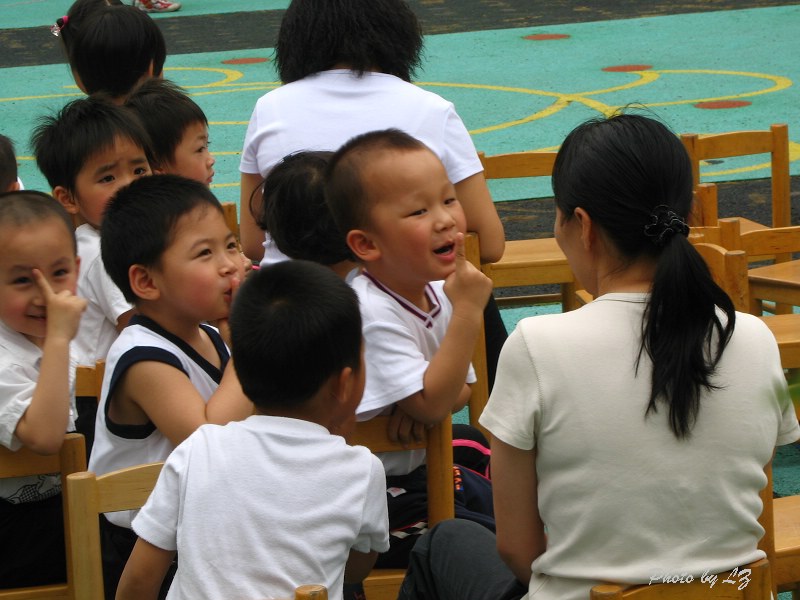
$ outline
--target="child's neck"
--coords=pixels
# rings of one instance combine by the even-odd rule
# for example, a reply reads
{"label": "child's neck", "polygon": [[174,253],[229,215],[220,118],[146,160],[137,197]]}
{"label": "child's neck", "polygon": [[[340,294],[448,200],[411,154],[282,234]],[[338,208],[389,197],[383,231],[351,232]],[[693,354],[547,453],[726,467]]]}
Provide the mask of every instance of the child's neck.
{"label": "child's neck", "polygon": [[182,340],[213,365],[220,366],[216,348],[206,333],[200,326],[200,322],[171,317],[158,310],[156,306],[144,302],[137,305],[137,312],[142,315],[152,320],[168,332]]}
{"label": "child's neck", "polygon": [[394,294],[402,298],[424,312],[429,313],[433,308],[426,292],[427,282],[407,281],[401,278],[392,276],[392,274],[384,272],[380,268],[376,269],[372,266],[368,266],[365,270],[373,279],[378,281],[383,287],[389,290]]}

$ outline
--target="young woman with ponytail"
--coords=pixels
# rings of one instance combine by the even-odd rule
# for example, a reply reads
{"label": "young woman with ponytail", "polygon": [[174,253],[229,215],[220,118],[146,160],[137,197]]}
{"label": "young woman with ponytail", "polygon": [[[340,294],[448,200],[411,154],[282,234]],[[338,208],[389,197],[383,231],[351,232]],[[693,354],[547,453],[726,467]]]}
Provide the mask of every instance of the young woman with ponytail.
{"label": "young woman with ponytail", "polygon": [[766,485],[765,469],[776,445],[794,442],[800,435],[774,338],[759,318],[736,311],[688,240],[686,219],[693,196],[690,162],[679,140],[663,124],[641,115],[623,114],[584,123],[569,134],[559,152],[552,177],[556,208],[555,235],[578,280],[596,299],[577,311],[525,319],[508,339],[501,354],[494,391],[480,421],[492,434],[492,468],[497,535],[473,530],[470,523],[444,522],[417,543],[400,598],[569,600],[588,598],[590,588],[601,581],[647,583],[728,571],[764,556],[756,547],[761,536],[759,491]]}

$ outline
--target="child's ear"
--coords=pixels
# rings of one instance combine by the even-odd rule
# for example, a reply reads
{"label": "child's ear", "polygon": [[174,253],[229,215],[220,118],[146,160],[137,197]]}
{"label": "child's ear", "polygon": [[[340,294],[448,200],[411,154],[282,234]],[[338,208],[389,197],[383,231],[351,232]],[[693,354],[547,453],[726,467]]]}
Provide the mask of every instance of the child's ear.
{"label": "child's ear", "polygon": [[596,240],[596,230],[593,222],[589,214],[582,207],[577,207],[574,211],[574,217],[576,217],[581,228],[581,240],[584,250],[590,250],[594,247]]}
{"label": "child's ear", "polygon": [[338,374],[332,375],[328,382],[329,388],[329,395],[332,401],[329,413],[330,417],[328,429],[331,433],[347,437],[352,431],[355,424],[355,411],[361,399],[363,388],[359,374],[350,367],[345,367]]}
{"label": "child's ear", "polygon": [[52,190],[52,195],[66,210],[70,214],[78,214],[79,208],[73,193],[63,186],[57,186]]}
{"label": "child's ear", "polygon": [[380,251],[376,245],[370,234],[362,230],[355,229],[348,232],[346,238],[346,242],[357,259],[366,262],[371,262],[377,260],[381,255]]}
{"label": "child's ear", "polygon": [[160,291],[150,269],[142,265],[136,264],[130,267],[128,273],[129,279],[129,283],[135,295],[144,300],[154,300],[158,299],[160,295]]}

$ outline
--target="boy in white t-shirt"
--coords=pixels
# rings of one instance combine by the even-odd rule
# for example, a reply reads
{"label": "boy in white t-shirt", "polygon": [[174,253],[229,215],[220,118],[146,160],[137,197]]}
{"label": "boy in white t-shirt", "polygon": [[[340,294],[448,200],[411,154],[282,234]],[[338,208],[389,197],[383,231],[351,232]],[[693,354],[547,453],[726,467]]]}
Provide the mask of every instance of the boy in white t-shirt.
{"label": "boy in white t-shirt", "polygon": [[[357,411],[360,421],[382,414],[392,414],[389,436],[401,440],[465,407],[475,378],[470,362],[482,321],[481,317],[492,287],[491,281],[464,257],[465,216],[441,160],[422,142],[394,128],[356,136],[337,151],[330,161],[327,194],[332,213],[350,248],[365,268],[351,283],[360,297],[367,362],[366,391]],[[391,453],[382,457],[391,489],[388,498],[393,552],[379,559],[379,566],[404,566],[410,547],[427,526],[424,450]],[[456,516],[473,517],[492,529],[491,507],[460,505],[457,497]]]}
{"label": "boy in white t-shirt", "polygon": [[[100,227],[107,204],[115,193],[135,179],[151,174],[149,163],[149,137],[133,112],[96,96],[72,101],[56,114],[42,118],[33,135],[32,141],[38,167],[47,179],[54,197],[81,223],[75,231],[82,266],[78,282],[78,294],[89,301],[73,345],[78,364],[93,365],[97,360],[105,359],[111,345],[133,315],[133,308],[107,274],[100,253]],[[78,398],[78,430],[86,437],[87,453],[91,451],[94,438],[94,424],[97,402],[95,398]]]}
{"label": "boy in white t-shirt", "polygon": [[365,448],[348,446],[342,437],[352,429],[365,378],[359,308],[355,292],[329,269],[307,261],[287,261],[262,269],[244,283],[233,306],[230,321],[234,365],[244,392],[255,403],[255,414],[242,422],[202,426],[169,456],[154,491],[132,524],[139,538],[120,581],[117,600],[155,598],[176,550],[181,558],[167,599],[269,598],[290,597],[297,585],[313,582],[327,585],[331,599],[341,599],[343,582],[358,583],[370,572],[378,552],[388,549],[388,526],[382,463]]}
{"label": "boy in white t-shirt", "polygon": [[[58,203],[45,193],[31,191],[15,191],[0,195],[0,445],[15,450],[25,447],[42,454],[54,454],[59,451],[66,431],[74,429],[73,383],[74,364],[70,355],[70,342],[76,333],[86,301],[75,296],[79,265],[74,235],[69,216]],[[59,478],[56,474],[0,479],[0,588],[42,585],[65,581],[66,573],[62,503]]]}

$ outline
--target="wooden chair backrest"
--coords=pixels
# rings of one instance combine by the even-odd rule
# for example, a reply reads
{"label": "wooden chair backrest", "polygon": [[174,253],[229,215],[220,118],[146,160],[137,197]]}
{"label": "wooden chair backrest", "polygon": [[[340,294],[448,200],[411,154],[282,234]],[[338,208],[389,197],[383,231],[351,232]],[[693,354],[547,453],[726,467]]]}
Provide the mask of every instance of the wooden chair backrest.
{"label": "wooden chair backrest", "polygon": [[152,463],[119,470],[97,477],[94,473],[86,471],[69,475],[66,484],[68,508],[69,538],[73,556],[71,571],[76,600],[103,600],[104,596],[99,525],[99,514],[109,512],[137,509],[143,506],[154,487],[164,463]]}
{"label": "wooden chair backrest", "polygon": [[[43,456],[23,447],[16,452],[0,446],[0,479],[57,473],[61,474],[62,490],[66,490],[66,479],[69,474],[86,470],[86,461],[85,442],[82,434],[70,433],[65,435],[59,454]],[[72,559],[70,547],[69,529],[67,524],[66,495],[64,493],[66,555],[68,568],[67,581],[62,584],[0,590],[0,599],[5,600],[39,599],[73,599],[69,569]],[[1,543],[10,543],[7,539]]]}
{"label": "wooden chair backrest", "polygon": [[488,156],[481,152],[479,156],[484,169],[484,176],[487,180],[492,179],[522,178],[527,177],[551,176],[557,152],[553,151],[525,151],[521,152],[507,153]]}
{"label": "wooden chair backrest", "polygon": [[397,442],[392,442],[387,435],[389,416],[379,416],[367,421],[357,423],[354,431],[348,438],[348,443],[365,446],[375,453],[401,451],[412,449],[426,449],[428,505],[428,526],[432,527],[437,523],[443,520],[454,518],[453,462],[452,439],[452,426],[450,417],[426,430],[426,440],[419,442],[413,441],[404,446]]}
{"label": "wooden chair backrest", "polygon": [[747,254],[740,250],[728,250],[716,244],[700,243],[693,245],[709,267],[714,280],[730,297],[736,310],[748,313],[749,307],[749,289],[747,277]]}
{"label": "wooden chair backrest", "polygon": [[95,397],[99,403],[101,392],[105,368],[105,360],[98,360],[95,365],[79,365],[76,369],[75,392],[75,397]]}
{"label": "wooden chair backrest", "polygon": [[328,600],[328,596],[327,587],[320,585],[304,585],[296,588],[295,593],[295,600]]}
{"label": "wooden chair backrest", "polygon": [[701,580],[701,577],[694,578],[691,582],[662,583],[651,585],[624,586],[608,584],[597,585],[592,588],[590,596],[591,600],[752,600],[768,600],[770,596],[770,564],[765,558],[731,571],[707,576],[716,578],[713,587],[709,580]]}
{"label": "wooden chair backrest", "polygon": [[240,240],[239,222],[236,203],[232,202],[223,202],[222,205],[224,215],[226,223],[231,232],[235,235],[237,240]]}
{"label": "wooden chair backrest", "polygon": [[690,133],[681,135],[681,139],[689,155],[692,165],[693,178],[696,187],[700,182],[700,162],[704,160],[769,153],[771,167],[772,227],[782,227],[791,225],[791,213],[788,126],[784,124],[773,124],[769,130],[731,132],[707,135],[701,135]]}
{"label": "wooden chair backrest", "polygon": [[[476,381],[472,386],[469,404],[469,414],[470,424],[482,431],[484,435],[488,433],[478,421],[488,401],[489,393],[485,330],[481,325],[473,354],[472,364],[476,377]],[[465,251],[467,260],[477,268],[481,270],[479,238],[476,233],[470,231],[465,238]]]}

